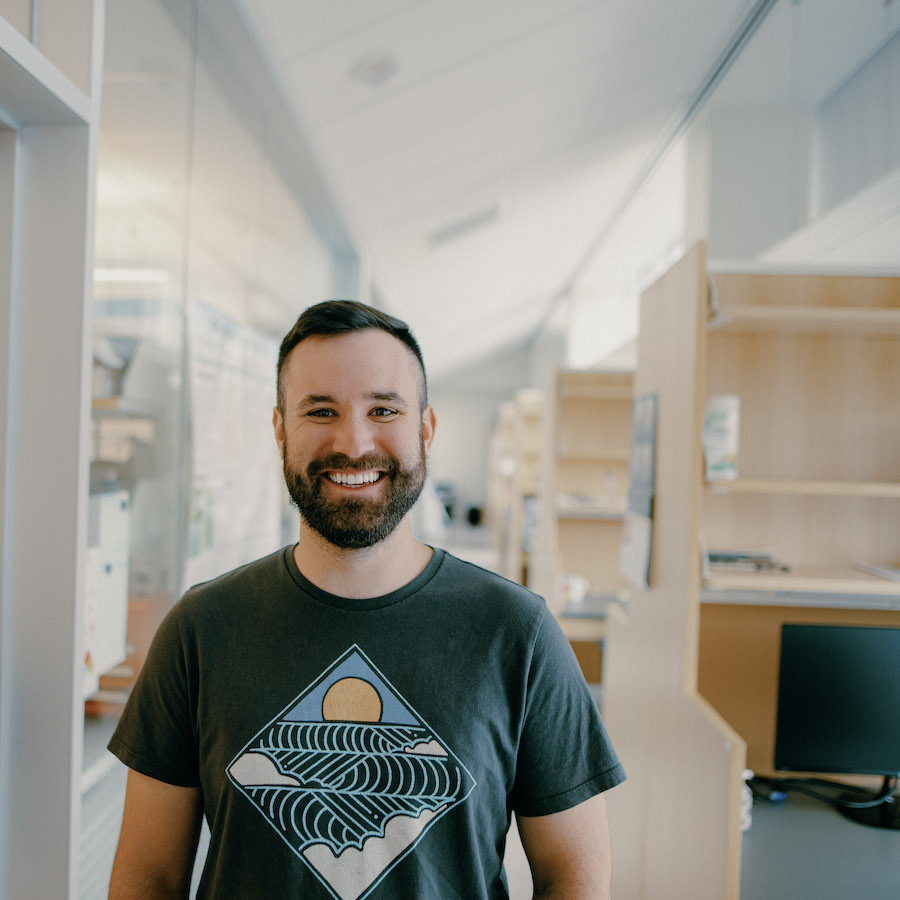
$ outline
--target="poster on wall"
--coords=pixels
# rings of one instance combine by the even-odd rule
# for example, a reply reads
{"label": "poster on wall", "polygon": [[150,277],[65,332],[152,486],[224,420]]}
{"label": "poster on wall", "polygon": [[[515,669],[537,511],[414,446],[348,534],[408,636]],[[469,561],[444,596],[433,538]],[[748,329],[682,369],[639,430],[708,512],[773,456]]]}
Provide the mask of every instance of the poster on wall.
{"label": "poster on wall", "polygon": [[644,589],[649,588],[655,491],[656,447],[658,409],[658,394],[651,393],[635,397],[633,401],[632,440],[630,455],[628,501],[625,515],[620,560],[620,570],[632,585]]}
{"label": "poster on wall", "polygon": [[272,552],[280,545],[284,487],[279,456],[272,429],[272,410],[275,403],[275,373],[278,343],[208,306],[193,304],[188,321],[191,441],[191,502],[184,578],[185,588]]}

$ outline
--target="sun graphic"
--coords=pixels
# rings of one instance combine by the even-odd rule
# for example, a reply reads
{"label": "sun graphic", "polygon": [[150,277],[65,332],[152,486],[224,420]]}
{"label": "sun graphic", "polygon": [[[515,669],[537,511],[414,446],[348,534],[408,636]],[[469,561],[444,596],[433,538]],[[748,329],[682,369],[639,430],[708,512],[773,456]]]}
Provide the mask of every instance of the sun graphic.
{"label": "sun graphic", "polygon": [[335,682],[327,691],[322,701],[322,714],[325,721],[359,722],[376,723],[381,720],[382,710],[382,700],[376,688],[367,681],[354,677],[345,677]]}

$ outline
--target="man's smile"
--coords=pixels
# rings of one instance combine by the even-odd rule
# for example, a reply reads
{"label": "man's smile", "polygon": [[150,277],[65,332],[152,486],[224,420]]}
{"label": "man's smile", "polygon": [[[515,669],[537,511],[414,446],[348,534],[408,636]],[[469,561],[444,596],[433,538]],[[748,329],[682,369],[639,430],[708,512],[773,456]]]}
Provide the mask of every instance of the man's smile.
{"label": "man's smile", "polygon": [[332,483],[348,487],[358,487],[373,484],[381,480],[385,473],[382,471],[372,469],[360,472],[329,472],[325,473],[325,477]]}

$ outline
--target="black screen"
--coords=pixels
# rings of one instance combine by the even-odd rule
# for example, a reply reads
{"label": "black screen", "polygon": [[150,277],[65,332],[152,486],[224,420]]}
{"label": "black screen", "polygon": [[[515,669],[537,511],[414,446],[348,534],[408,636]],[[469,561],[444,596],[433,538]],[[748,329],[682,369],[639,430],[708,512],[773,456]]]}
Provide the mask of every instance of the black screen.
{"label": "black screen", "polygon": [[775,757],[775,768],[780,770],[889,775],[900,773],[900,628],[808,625],[783,625],[779,681]]}

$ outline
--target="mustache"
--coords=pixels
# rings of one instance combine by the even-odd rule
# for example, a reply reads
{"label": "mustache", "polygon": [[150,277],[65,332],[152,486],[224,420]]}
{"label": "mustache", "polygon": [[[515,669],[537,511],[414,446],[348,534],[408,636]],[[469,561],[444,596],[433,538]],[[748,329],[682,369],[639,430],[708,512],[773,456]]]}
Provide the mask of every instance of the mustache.
{"label": "mustache", "polygon": [[308,477],[312,479],[328,469],[339,469],[351,471],[366,471],[372,469],[380,469],[386,471],[389,476],[394,477],[400,472],[400,464],[396,459],[383,455],[371,453],[355,459],[340,453],[334,453],[311,461],[307,467]]}

